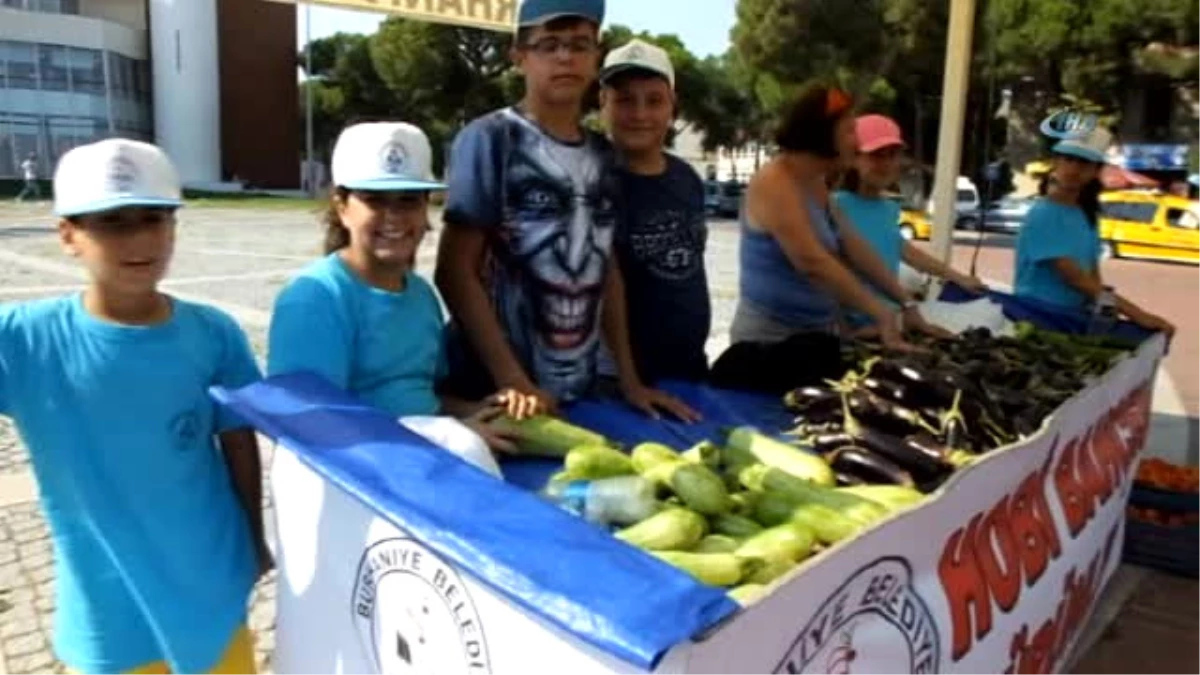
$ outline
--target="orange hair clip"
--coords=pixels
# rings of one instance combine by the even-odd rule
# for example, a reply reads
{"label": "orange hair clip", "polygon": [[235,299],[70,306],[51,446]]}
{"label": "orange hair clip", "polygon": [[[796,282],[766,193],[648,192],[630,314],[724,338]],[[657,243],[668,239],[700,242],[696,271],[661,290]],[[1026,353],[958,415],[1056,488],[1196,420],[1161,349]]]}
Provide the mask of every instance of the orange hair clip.
{"label": "orange hair clip", "polygon": [[827,116],[832,117],[836,117],[848,109],[852,106],[852,100],[849,94],[843,90],[837,87],[830,87],[827,91],[825,111]]}

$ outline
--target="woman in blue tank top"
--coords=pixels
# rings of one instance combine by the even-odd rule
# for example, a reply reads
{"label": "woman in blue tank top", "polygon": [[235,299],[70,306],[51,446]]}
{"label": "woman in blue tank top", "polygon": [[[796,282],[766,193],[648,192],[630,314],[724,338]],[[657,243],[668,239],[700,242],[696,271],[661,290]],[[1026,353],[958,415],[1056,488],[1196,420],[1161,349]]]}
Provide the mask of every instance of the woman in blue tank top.
{"label": "woman in blue tank top", "polygon": [[[839,89],[820,86],[806,90],[791,108],[775,138],[781,152],[755,175],[748,187],[741,219],[740,295],[731,330],[731,342],[776,343],[804,333],[838,333],[840,304],[870,316],[880,328],[880,338],[887,347],[909,348],[901,335],[905,327],[938,333],[919,317],[915,302],[869,244],[830,200],[829,177],[853,160],[856,150],[853,103],[849,95]],[[860,280],[860,274],[903,309],[897,313]]]}

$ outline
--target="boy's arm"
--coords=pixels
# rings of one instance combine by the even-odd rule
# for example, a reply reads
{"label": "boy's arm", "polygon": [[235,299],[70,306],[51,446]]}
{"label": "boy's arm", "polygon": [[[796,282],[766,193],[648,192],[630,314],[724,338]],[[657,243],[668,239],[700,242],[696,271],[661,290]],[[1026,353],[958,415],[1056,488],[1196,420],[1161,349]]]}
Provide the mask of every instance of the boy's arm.
{"label": "boy's arm", "polygon": [[986,284],[976,277],[963,274],[936,258],[926,253],[910,242],[904,242],[902,249],[902,260],[913,268],[954,283],[968,291],[976,293],[983,293],[988,290]]}
{"label": "boy's arm", "polygon": [[445,227],[439,242],[435,282],[451,314],[458,322],[498,388],[511,388],[539,397],[548,408],[554,408],[554,398],[538,389],[514,354],[486,291],[481,274],[486,254],[488,232],[503,225],[503,167],[505,160],[502,130],[497,129],[493,120],[485,118],[471,123],[458,134],[451,148],[446,179]]}
{"label": "boy's arm", "polygon": [[[216,416],[216,433],[236,496],[246,515],[258,564],[258,573],[260,577],[272,568],[274,564],[265,537],[262,512],[261,461],[257,439],[252,428],[233,411],[219,406]],[[255,360],[246,335],[232,320],[226,316],[225,339],[225,355],[214,384],[229,388],[240,388],[261,379],[261,373]]]}
{"label": "boy's arm", "polygon": [[219,441],[237,498],[247,517],[252,539],[254,543],[259,577],[269,571],[274,565],[270,550],[266,542],[262,508],[261,460],[256,436],[252,429],[233,429],[219,434]]}
{"label": "boy's arm", "polygon": [[602,326],[604,337],[616,363],[621,391],[629,404],[655,418],[659,417],[657,408],[662,408],[683,421],[697,421],[701,416],[681,401],[663,391],[645,386],[640,377],[633,359],[628,330],[628,319],[623,278],[615,252],[609,257],[602,307]]}

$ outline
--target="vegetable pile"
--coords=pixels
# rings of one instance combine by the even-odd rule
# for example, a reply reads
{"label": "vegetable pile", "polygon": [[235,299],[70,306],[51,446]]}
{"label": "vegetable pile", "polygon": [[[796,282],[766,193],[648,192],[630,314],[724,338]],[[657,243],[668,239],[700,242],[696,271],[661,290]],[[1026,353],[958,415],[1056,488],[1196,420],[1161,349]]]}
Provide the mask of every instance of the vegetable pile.
{"label": "vegetable pile", "polygon": [[985,329],[975,329],[949,339],[928,338],[919,342],[922,352],[903,355],[887,354],[878,343],[854,342],[845,349],[847,373],[840,381],[793,390],[784,397],[785,406],[798,415],[793,433],[799,444],[827,458],[842,485],[885,483],[915,487],[926,493],[936,488],[958,467],[968,464],[977,456],[1034,434],[1054,410],[1105,371],[1132,346],[1106,339],[1066,336],[1019,324],[1016,337],[994,337]]}
{"label": "vegetable pile", "polygon": [[557,483],[601,480],[635,474],[655,485],[659,502],[652,515],[613,532],[616,538],[642,549],[707,584],[729,588],[731,596],[743,604],[751,603],[768,585],[822,548],[852,537],[865,528],[922,499],[924,495],[908,487],[889,485],[835,487],[835,473],[824,459],[744,427],[729,430],[724,447],[705,442],[681,452],[656,442],[636,445],[628,455],[604,444],[589,443],[571,448],[564,457],[564,470],[552,477],[547,492]]}
{"label": "vegetable pile", "polygon": [[[1196,526],[1200,521],[1200,515],[1196,510],[1195,494],[1200,493],[1200,468],[1176,465],[1159,458],[1146,458],[1139,465],[1134,483],[1140,487],[1147,487],[1155,491],[1170,493],[1165,498],[1151,499],[1148,503],[1128,506],[1127,513],[1131,518],[1168,527]],[[1192,496],[1190,502],[1179,498],[1185,496]]]}

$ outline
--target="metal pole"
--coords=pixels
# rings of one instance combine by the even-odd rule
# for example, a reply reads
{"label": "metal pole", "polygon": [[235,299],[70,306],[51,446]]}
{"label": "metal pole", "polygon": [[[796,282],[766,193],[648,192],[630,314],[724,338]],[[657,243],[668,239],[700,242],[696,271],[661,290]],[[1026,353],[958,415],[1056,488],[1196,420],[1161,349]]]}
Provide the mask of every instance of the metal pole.
{"label": "metal pole", "polygon": [[306,103],[305,107],[306,121],[306,160],[302,177],[307,178],[308,189],[310,196],[316,196],[315,173],[312,169],[314,157],[313,102],[314,98],[312,89],[314,81],[312,70],[311,35],[311,1],[305,4],[305,92]]}
{"label": "metal pole", "polygon": [[956,184],[961,165],[963,127],[967,101],[975,7],[975,0],[951,0],[938,143],[936,150],[937,157],[933,196],[935,207],[932,247],[934,255],[945,262],[950,260],[953,229],[956,218]]}

